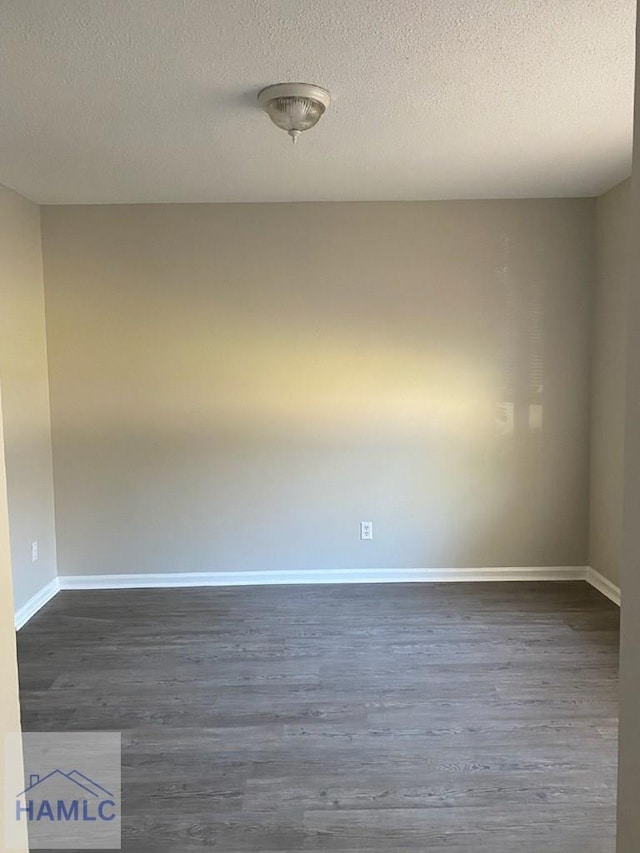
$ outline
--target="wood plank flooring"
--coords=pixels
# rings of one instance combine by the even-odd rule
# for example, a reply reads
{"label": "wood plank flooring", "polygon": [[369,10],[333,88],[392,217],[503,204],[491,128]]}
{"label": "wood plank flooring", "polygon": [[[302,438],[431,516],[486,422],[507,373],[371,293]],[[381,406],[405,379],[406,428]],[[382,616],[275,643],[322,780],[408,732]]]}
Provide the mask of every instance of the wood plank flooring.
{"label": "wood plank flooring", "polygon": [[317,586],[61,592],[18,636],[24,730],[115,730],[123,732],[123,849],[129,853],[191,853],[208,847],[224,853],[281,853],[319,851],[338,853],[479,853],[614,853],[617,714],[618,609],[584,583],[481,584]]}

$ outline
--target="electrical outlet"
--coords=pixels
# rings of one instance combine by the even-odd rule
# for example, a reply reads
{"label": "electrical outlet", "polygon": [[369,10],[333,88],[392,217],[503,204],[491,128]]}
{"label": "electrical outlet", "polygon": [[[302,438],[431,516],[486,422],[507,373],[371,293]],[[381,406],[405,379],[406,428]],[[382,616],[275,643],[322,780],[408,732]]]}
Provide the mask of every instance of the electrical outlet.
{"label": "electrical outlet", "polygon": [[373,523],[370,521],[362,521],[360,524],[360,536],[361,540],[373,540]]}
{"label": "electrical outlet", "polygon": [[38,561],[39,555],[39,550],[38,541],[36,540],[31,543],[31,550],[32,562]]}

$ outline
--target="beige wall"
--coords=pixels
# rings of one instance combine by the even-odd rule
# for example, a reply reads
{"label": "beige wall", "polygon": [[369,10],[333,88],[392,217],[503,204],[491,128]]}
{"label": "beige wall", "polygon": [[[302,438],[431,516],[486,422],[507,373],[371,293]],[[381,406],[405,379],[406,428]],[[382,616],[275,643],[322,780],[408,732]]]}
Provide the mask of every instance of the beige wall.
{"label": "beige wall", "polygon": [[627,368],[626,375],[627,393],[625,419],[625,479],[624,483],[622,569],[621,575],[622,591],[619,769],[618,814],[618,853],[637,853],[640,836],[640,810],[637,805],[640,788],[640,670],[640,577],[640,245],[637,239],[640,229],[640,44],[639,37],[636,64],[636,100],[631,219],[632,245],[629,292],[628,320],[625,326],[627,333]]}
{"label": "beige wall", "polygon": [[591,491],[589,564],[615,583],[619,584],[621,552],[624,473],[624,443],[627,340],[622,330],[626,328],[628,312],[630,256],[631,183],[628,179],[597,200],[596,224],[596,262],[597,272],[594,296],[592,364],[591,443]]}
{"label": "beige wall", "polygon": [[[0,776],[4,790],[8,769],[4,767],[4,738],[6,734],[20,732],[20,720],[18,690],[18,679],[14,622],[13,596],[9,534],[5,461],[2,420],[2,401],[0,398],[0,740]],[[0,844],[4,838],[3,823],[5,811],[4,805],[0,810]],[[13,790],[20,790],[23,779],[17,774]],[[27,851],[26,837],[22,850]]]}
{"label": "beige wall", "polygon": [[[42,209],[60,574],[283,569],[584,564],[587,556],[588,470],[588,335],[592,271],[594,203],[588,199],[449,203],[48,207]],[[374,542],[359,542],[360,520],[374,521]]]}
{"label": "beige wall", "polygon": [[[3,388],[7,475],[10,510],[10,523],[16,609],[20,607],[32,596],[56,576],[56,561],[49,404],[44,308],[44,297],[39,208],[10,190],[0,187],[0,380]],[[39,560],[32,563],[31,544],[36,539],[39,544]]]}

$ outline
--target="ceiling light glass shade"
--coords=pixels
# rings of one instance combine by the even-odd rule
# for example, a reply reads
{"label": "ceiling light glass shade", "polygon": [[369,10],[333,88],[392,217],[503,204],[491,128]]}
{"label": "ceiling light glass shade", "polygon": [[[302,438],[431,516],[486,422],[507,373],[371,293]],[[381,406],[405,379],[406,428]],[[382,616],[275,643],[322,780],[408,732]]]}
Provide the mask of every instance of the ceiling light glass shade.
{"label": "ceiling light glass shade", "polygon": [[279,84],[268,87],[260,92],[258,96],[259,103],[267,113],[276,126],[286,131],[295,143],[299,134],[315,126],[324,113],[330,102],[330,95],[328,91],[317,86],[309,84],[293,83],[295,84]]}
{"label": "ceiling light glass shade", "polygon": [[291,98],[277,98],[270,101],[267,106],[267,112],[275,125],[288,132],[301,132],[309,129],[317,123],[324,112],[324,106],[310,99],[290,97]]}

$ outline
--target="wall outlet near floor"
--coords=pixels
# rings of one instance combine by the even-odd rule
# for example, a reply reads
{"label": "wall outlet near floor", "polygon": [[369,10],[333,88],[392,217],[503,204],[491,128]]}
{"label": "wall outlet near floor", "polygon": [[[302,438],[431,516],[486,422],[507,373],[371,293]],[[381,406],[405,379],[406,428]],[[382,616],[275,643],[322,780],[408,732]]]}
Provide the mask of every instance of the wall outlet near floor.
{"label": "wall outlet near floor", "polygon": [[373,540],[373,523],[369,521],[361,521],[360,524],[360,536],[361,540]]}
{"label": "wall outlet near floor", "polygon": [[32,562],[38,561],[39,555],[39,548],[38,541],[36,540],[31,543],[31,552]]}

